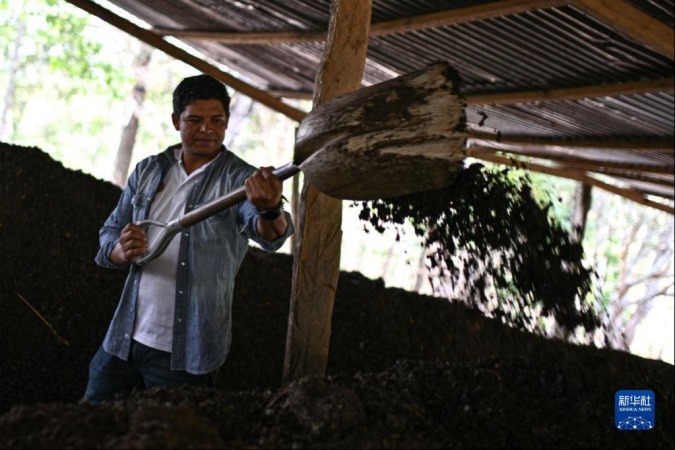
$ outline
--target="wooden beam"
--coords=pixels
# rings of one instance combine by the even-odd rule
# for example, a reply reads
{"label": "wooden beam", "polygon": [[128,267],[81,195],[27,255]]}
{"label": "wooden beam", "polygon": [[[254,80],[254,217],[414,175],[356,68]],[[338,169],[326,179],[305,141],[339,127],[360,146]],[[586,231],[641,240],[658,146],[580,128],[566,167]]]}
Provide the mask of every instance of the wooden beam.
{"label": "wooden beam", "polygon": [[151,31],[158,35],[165,36],[169,36],[180,39],[211,41],[216,41],[223,44],[250,45],[257,45],[261,44],[270,45],[321,42],[326,41],[327,31],[281,31],[259,32],[225,32],[202,30],[189,30],[155,27]]}
{"label": "wooden beam", "polygon": [[598,171],[599,174],[606,175],[611,177],[620,178],[637,181],[650,184],[657,186],[662,186],[675,187],[675,180],[671,178],[670,180],[661,178],[654,178],[649,176],[645,176],[645,174],[638,174],[631,172],[627,172],[619,170],[613,169],[604,168]]}
{"label": "wooden beam", "polygon": [[544,154],[535,152],[524,151],[521,149],[505,149],[489,147],[484,147],[477,145],[484,150],[491,150],[496,153],[498,152],[511,154],[524,157],[554,161],[565,163],[565,166],[575,171],[583,170],[608,176],[629,179],[651,184],[662,186],[675,186],[675,181],[661,178],[652,178],[647,175],[673,175],[673,168],[668,168],[654,167],[642,166],[631,164],[606,162],[600,161],[591,161],[581,158],[572,158],[561,155]]}
{"label": "wooden beam", "polygon": [[629,82],[567,88],[509,92],[469,95],[466,98],[467,105],[497,105],[553,101],[576,100],[609,96],[613,97],[621,95],[629,95],[662,92],[671,94],[675,92],[675,78],[662,78],[653,80]]}
{"label": "wooden beam", "polygon": [[493,2],[481,5],[443,11],[422,15],[416,17],[406,18],[373,24],[371,28],[371,36],[377,36],[421,30],[451,25],[455,25],[474,21],[500,17],[506,15],[523,13],[548,8],[552,8],[567,5],[570,1],[556,0],[507,0],[505,1]]}
{"label": "wooden beam", "polygon": [[674,166],[654,165],[650,165],[609,161],[599,161],[575,156],[558,154],[553,154],[549,152],[539,152],[534,150],[495,148],[490,146],[490,150],[497,152],[503,152],[528,157],[553,161],[562,162],[568,167],[572,167],[589,171],[597,172],[607,168],[621,169],[633,172],[656,174],[673,174]]}
{"label": "wooden beam", "polygon": [[[335,293],[339,277],[341,241],[342,201],[324,195],[306,181],[303,188],[297,227],[298,233],[294,259],[291,301],[283,373],[283,384],[308,375],[324,376],[327,364]],[[368,45],[368,35],[371,18],[372,0],[331,0],[331,16],[328,38],[316,79],[314,101],[315,107],[334,97],[359,88],[362,80]]]}
{"label": "wooden beam", "polygon": [[[574,149],[612,152],[613,151],[631,151],[649,153],[665,153],[672,154],[675,143],[671,140],[616,140],[560,139],[499,136],[486,133],[473,133],[468,140],[469,145],[476,145],[481,148],[481,142],[490,145],[490,150],[549,160],[574,162],[568,156],[539,152],[535,149]],[[577,169],[584,169],[604,175],[639,181],[655,185],[674,187],[673,180],[645,176],[645,174],[673,174],[673,168],[656,167],[652,170],[647,166],[638,166],[627,164],[595,161],[595,163],[582,158],[576,158],[577,162],[588,165],[584,166],[577,165]]]}
{"label": "wooden beam", "polygon": [[[536,10],[567,5],[570,0],[506,0],[488,4],[448,10],[412,17],[376,23],[370,26],[369,36],[378,36],[415,31],[499,17],[505,15],[523,13]],[[157,27],[152,30],[155,34],[185,39],[211,40],[227,44],[284,44],[318,42],[325,41],[328,32],[315,30],[305,31],[290,30],[263,32],[226,32],[202,30],[183,30]]]}
{"label": "wooden beam", "polygon": [[298,100],[312,100],[313,92],[296,90],[286,90],[276,89],[272,88],[267,90],[268,93],[276,97],[283,98]]}
{"label": "wooden beam", "polygon": [[620,140],[608,139],[561,139],[500,136],[490,133],[472,133],[468,139],[471,142],[484,142],[493,143],[503,146],[534,147],[545,149],[553,147],[559,148],[578,149],[591,149],[595,151],[643,151],[651,153],[673,153],[675,147],[675,143],[672,139],[666,140],[653,140],[637,139],[633,140],[625,139]]}
{"label": "wooden beam", "polygon": [[275,97],[238,79],[210,64],[204,60],[191,54],[184,50],[171,44],[147,29],[142,28],[89,0],[66,0],[70,3],[101,19],[109,24],[183,62],[206,74],[209,74],[235,90],[296,121],[300,121],[306,113],[287,104]]}
{"label": "wooden beam", "polygon": [[650,200],[646,198],[638,191],[634,189],[618,187],[601,181],[588,175],[582,170],[558,168],[526,162],[515,158],[509,158],[497,155],[491,150],[485,149],[478,147],[472,147],[467,150],[467,156],[477,159],[527,170],[578,181],[599,188],[641,204],[647,206],[675,215],[675,209],[671,206]]}
{"label": "wooden beam", "polygon": [[581,10],[612,27],[620,33],[624,34],[672,60],[675,59],[674,31],[672,27],[665,24],[624,0],[573,0],[572,3]]}

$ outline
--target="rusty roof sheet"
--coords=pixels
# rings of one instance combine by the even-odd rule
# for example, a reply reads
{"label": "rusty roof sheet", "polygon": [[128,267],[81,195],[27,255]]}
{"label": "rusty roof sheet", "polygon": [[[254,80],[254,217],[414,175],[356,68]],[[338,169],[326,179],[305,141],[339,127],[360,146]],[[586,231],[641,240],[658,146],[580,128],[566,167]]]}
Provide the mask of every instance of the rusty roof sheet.
{"label": "rusty roof sheet", "polygon": [[[629,30],[606,14],[598,2],[586,0],[566,1],[373,0],[372,24],[444,13],[445,20],[415,29],[374,35],[370,38],[363,85],[373,84],[419,69],[437,61],[449,62],[459,73],[467,103],[467,121],[470,131],[493,140],[481,142],[482,147],[513,157],[531,157],[534,148],[538,159],[559,168],[573,168],[580,160],[588,174],[608,174],[624,188],[662,199],[672,209],[674,178],[673,125],[674,120],[672,43],[675,10],[673,0],[616,0],[611,4],[663,33],[663,43],[644,40],[640,31]],[[221,33],[327,32],[330,16],[331,0],[109,0],[164,34],[169,30]],[[234,43],[201,37],[179,37],[179,39],[241,75],[248,83],[276,95],[310,98],[325,45],[322,39],[264,43]],[[506,138],[534,140],[525,147],[499,145]],[[623,144],[614,150],[598,143],[619,141]]]}

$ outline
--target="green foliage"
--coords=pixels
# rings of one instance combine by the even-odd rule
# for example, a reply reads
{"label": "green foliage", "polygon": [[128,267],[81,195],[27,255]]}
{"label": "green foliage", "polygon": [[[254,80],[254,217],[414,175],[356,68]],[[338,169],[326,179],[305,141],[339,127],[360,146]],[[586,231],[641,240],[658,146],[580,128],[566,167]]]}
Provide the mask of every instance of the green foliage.
{"label": "green foliage", "polygon": [[[576,181],[553,177],[539,173],[531,172],[527,176],[532,189],[533,195],[540,205],[550,205],[549,212],[552,218],[570,232],[572,228],[570,220],[574,206],[574,201],[575,191],[577,183]],[[519,170],[513,175],[521,178],[526,176],[522,170]]]}
{"label": "green foliage", "polygon": [[[36,119],[32,117],[27,118],[23,115],[34,110],[28,103],[39,101],[43,106],[48,99],[68,102],[75,97],[103,93],[111,100],[124,98],[127,94],[129,81],[134,79],[129,65],[120,64],[113,56],[104,52],[105,33],[97,32],[103,24],[94,22],[87,13],[65,2],[53,0],[26,0],[22,2],[2,0],[3,9],[0,42],[7,68],[0,77],[1,85],[9,87],[13,85],[14,89],[3,93],[5,117],[10,121],[4,136],[0,136],[3,140],[16,141],[22,139],[22,121]],[[50,109],[44,116],[53,116],[56,111]],[[91,105],[99,108],[106,109],[104,105]],[[82,114],[91,114],[87,111]]]}
{"label": "green foliage", "polygon": [[[27,31],[20,49],[21,72],[36,71],[45,76],[35,79],[29,87],[35,88],[36,84],[47,85],[66,97],[81,93],[91,92],[92,88],[101,93],[106,92],[116,98],[120,98],[127,94],[119,89],[132,75],[128,69],[112,63],[113,59],[103,53],[102,33],[94,32],[103,25],[94,22],[90,15],[61,1],[45,1],[27,0],[21,4],[24,9],[14,12],[15,21],[24,23]],[[59,82],[50,85],[49,80],[56,73],[62,75],[57,78]]]}

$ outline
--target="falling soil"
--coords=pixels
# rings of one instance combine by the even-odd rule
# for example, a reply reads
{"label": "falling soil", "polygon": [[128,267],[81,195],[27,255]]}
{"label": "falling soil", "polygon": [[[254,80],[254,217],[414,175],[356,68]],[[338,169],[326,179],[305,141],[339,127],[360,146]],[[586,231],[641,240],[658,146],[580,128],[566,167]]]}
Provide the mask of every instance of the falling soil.
{"label": "falling soil", "polygon": [[[153,389],[101,405],[78,404],[86,384],[88,363],[101,342],[119,297],[125,272],[99,268],[92,262],[98,246],[98,230],[119,198],[119,188],[77,171],[68,170],[37,148],[0,144],[0,328],[0,448],[571,448],[674,448],[673,365],[622,352],[568,344],[519,331],[460,303],[385,287],[381,280],[369,280],[357,272],[341,272],[336,293],[326,378],[305,377],[282,387],[281,382],[293,263],[292,255],[267,253],[251,247],[236,279],[232,351],[217,378],[217,389]],[[652,389],[656,396],[655,428],[648,431],[618,431],[614,424],[614,395],[620,389]]]}
{"label": "falling soil", "polygon": [[416,234],[424,237],[423,244],[427,250],[432,283],[445,279],[452,285],[461,287],[461,294],[467,303],[488,310],[496,318],[525,330],[535,329],[540,316],[550,316],[568,336],[580,327],[589,333],[601,327],[601,304],[593,295],[594,271],[584,265],[582,245],[549,213],[551,203],[542,208],[533,194],[529,178],[513,176],[508,169],[500,170],[489,169],[481,164],[473,164],[458,174],[453,183],[444,188],[398,197],[365,202],[361,204],[360,218],[368,222],[377,232],[393,225],[401,232],[403,224],[411,224]]}

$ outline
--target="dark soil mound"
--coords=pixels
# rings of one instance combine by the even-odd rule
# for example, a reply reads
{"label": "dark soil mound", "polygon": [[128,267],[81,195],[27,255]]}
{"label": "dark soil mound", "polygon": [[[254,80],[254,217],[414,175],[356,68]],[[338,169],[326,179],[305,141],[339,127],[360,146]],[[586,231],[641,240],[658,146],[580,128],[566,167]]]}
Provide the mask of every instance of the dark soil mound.
{"label": "dark soil mound", "polygon": [[[236,280],[232,352],[219,374],[217,391],[191,389],[146,391],[113,403],[95,406],[78,403],[86,384],[88,363],[102,339],[117,302],[125,273],[98,268],[92,261],[98,247],[97,232],[121,193],[116,186],[65,168],[38,149],[0,144],[0,250],[0,375],[0,448],[445,448],[551,448],[674,448],[673,365],[620,352],[565,344],[516,331],[459,304],[386,287],[357,273],[341,273],[335,301],[329,361],[325,380],[309,377],[281,387],[281,381],[293,263],[292,256],[251,249]],[[618,431],[614,426],[614,394],[621,389],[652,389],[656,395],[656,425],[654,430],[638,432]]]}

